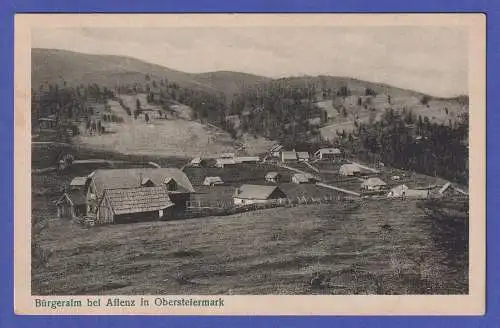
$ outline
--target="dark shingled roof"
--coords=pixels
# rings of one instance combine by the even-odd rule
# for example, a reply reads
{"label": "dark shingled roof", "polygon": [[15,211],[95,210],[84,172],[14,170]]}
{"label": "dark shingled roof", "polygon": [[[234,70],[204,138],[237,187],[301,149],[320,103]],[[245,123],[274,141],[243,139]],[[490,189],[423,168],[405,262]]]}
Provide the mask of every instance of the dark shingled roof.
{"label": "dark shingled roof", "polygon": [[185,173],[178,169],[174,168],[135,168],[131,169],[100,169],[93,172],[92,177],[95,183],[98,196],[101,197],[105,189],[114,189],[135,188],[140,187],[143,179],[148,178],[153,182],[155,186],[163,186],[165,182],[174,179],[177,183],[179,188],[175,192],[193,193],[194,189]]}
{"label": "dark shingled roof", "polygon": [[156,211],[167,208],[175,204],[170,200],[169,194],[166,188],[162,186],[159,187],[148,187],[124,189],[105,190],[105,196],[109,201],[111,207],[115,215],[136,213]]}

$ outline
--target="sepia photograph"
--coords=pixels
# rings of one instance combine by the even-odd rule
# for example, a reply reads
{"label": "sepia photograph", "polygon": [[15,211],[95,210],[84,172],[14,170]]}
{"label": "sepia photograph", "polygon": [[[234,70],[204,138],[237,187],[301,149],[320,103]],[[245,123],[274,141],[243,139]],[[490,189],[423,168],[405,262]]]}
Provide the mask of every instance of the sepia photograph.
{"label": "sepia photograph", "polygon": [[[27,153],[25,220],[26,249],[29,281],[24,282],[32,297],[69,296],[199,295],[204,296],[296,295],[349,296],[470,295],[472,279],[484,284],[484,267],[472,278],[471,226],[478,223],[476,242],[484,244],[484,174],[481,159],[484,154],[484,98],[473,106],[471,84],[479,77],[472,72],[472,29],[467,18],[423,24],[418,20],[364,20],[363,15],[347,24],[320,24],[336,18],[316,19],[313,14],[300,25],[291,20],[281,24],[258,23],[246,14],[242,24],[200,24],[129,24],[101,16],[88,22],[31,25],[25,62],[27,107],[24,118]],[[478,215],[468,210],[474,197]],[[480,245],[477,265],[484,265]],[[473,118],[480,120],[470,134]]]}

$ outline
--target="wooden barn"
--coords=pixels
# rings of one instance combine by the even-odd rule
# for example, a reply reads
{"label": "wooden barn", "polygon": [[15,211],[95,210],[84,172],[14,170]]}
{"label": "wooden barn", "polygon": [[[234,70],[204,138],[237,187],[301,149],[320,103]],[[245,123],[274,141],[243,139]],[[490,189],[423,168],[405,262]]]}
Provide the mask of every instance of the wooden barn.
{"label": "wooden barn", "polygon": [[281,179],[281,175],[277,172],[267,172],[265,176],[265,181],[267,182],[274,183],[278,183],[280,180]]}
{"label": "wooden barn", "polygon": [[300,162],[308,162],[310,158],[310,156],[308,152],[297,152],[297,160]]}
{"label": "wooden barn", "polygon": [[377,177],[372,177],[367,179],[362,182],[361,187],[362,190],[371,191],[379,191],[384,189],[387,187],[387,183],[384,182],[384,181]]}
{"label": "wooden barn", "polygon": [[142,187],[122,189],[115,189],[105,190],[98,208],[98,222],[102,224],[111,223],[119,223],[145,221],[159,219],[173,214],[172,209],[175,204],[171,201],[169,192],[165,186],[160,186],[156,187]]}
{"label": "wooden barn", "polygon": [[67,191],[58,199],[56,203],[57,209],[57,214],[58,218],[64,218],[71,219],[79,217],[84,216],[86,212],[86,198],[83,189],[81,190]]}
{"label": "wooden barn", "polygon": [[[113,223],[116,215],[126,215],[128,221],[132,221],[147,218],[158,218],[174,216],[178,213],[184,212],[194,190],[188,178],[181,170],[172,168],[137,168],[133,169],[122,169],[96,170],[89,176],[90,180],[86,196],[87,214],[95,217],[96,223]],[[128,213],[122,212],[125,210],[113,211],[117,208],[122,208],[127,204],[131,204],[137,207],[137,210],[127,210]],[[168,195],[169,202],[164,198]],[[110,211],[115,214],[110,216]],[[150,203],[146,198],[151,199]],[[158,199],[154,194],[158,194]]]}
{"label": "wooden barn", "polygon": [[315,157],[320,160],[325,160],[329,159],[332,160],[339,159],[342,157],[342,153],[340,149],[336,148],[322,148],[315,152]]}
{"label": "wooden barn", "polygon": [[339,169],[339,174],[343,176],[355,176],[360,174],[361,172],[360,168],[356,165],[354,164],[343,164]]}
{"label": "wooden barn", "polygon": [[289,162],[297,162],[297,153],[294,151],[281,151],[280,156],[281,163],[282,162],[284,163]]}
{"label": "wooden barn", "polygon": [[311,177],[311,176],[301,173],[296,173],[292,175],[291,182],[298,184],[306,183],[310,183]]}
{"label": "wooden barn", "polygon": [[440,188],[438,192],[441,197],[461,197],[468,196],[468,192],[467,191],[462,189],[455,186],[449,182],[448,182]]}
{"label": "wooden barn", "polygon": [[207,178],[206,176],[203,182],[203,185],[210,186],[218,185],[222,185],[224,183],[222,179],[218,176],[208,176]]}
{"label": "wooden barn", "polygon": [[233,197],[234,203],[236,205],[263,204],[270,203],[278,200],[287,198],[286,194],[277,186],[261,185],[255,185],[245,184],[235,190]]}
{"label": "wooden barn", "polygon": [[236,164],[235,160],[231,158],[218,158],[217,157],[215,166],[219,168],[224,168],[225,166],[234,165]]}

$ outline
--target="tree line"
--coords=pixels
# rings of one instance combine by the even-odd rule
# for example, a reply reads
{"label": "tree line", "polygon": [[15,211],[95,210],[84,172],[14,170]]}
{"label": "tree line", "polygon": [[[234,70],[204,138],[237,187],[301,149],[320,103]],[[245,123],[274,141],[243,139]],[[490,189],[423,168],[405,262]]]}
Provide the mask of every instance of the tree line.
{"label": "tree line", "polygon": [[433,176],[437,176],[468,185],[468,126],[469,122],[468,114],[464,113],[457,122],[446,125],[433,123],[426,117],[416,116],[411,112],[399,112],[389,108],[383,115],[381,120],[370,123],[362,123],[351,133],[341,133],[336,144],[343,147],[351,156],[374,162],[381,162],[388,165]]}

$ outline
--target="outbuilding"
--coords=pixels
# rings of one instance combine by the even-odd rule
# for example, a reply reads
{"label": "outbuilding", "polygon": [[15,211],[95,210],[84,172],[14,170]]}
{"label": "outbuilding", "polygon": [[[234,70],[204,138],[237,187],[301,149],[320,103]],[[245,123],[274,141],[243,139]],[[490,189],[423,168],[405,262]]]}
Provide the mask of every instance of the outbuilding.
{"label": "outbuilding", "polygon": [[384,181],[377,177],[372,177],[363,181],[361,185],[361,189],[369,191],[379,191],[385,188],[387,184]]}
{"label": "outbuilding", "polygon": [[226,166],[231,165],[235,165],[236,163],[236,161],[232,158],[218,158],[217,157],[215,166],[219,168],[223,168]]}
{"label": "outbuilding", "polygon": [[311,177],[305,174],[301,173],[296,173],[292,175],[291,181],[294,183],[298,184],[309,183]]}
{"label": "outbuilding", "polygon": [[344,164],[340,167],[339,172],[339,174],[343,176],[355,176],[360,174],[361,172],[360,167],[354,164]]}
{"label": "outbuilding", "polygon": [[462,189],[455,186],[449,182],[444,185],[441,188],[438,193],[442,197],[465,196],[469,195],[468,194],[468,192]]}
{"label": "outbuilding", "polygon": [[80,217],[85,215],[86,211],[86,198],[83,189],[79,190],[76,190],[64,192],[62,196],[56,201],[57,210],[57,214],[58,218],[66,218],[70,219]]}
{"label": "outbuilding", "polygon": [[406,191],[410,189],[406,186],[407,185],[402,184],[391,189],[387,195],[388,198],[395,198],[402,197],[404,196]]}
{"label": "outbuilding", "polygon": [[281,175],[277,172],[268,172],[267,174],[266,172],[265,178],[266,182],[275,183],[279,182]]}
{"label": "outbuilding", "polygon": [[169,193],[165,186],[157,186],[157,187],[117,189],[105,190],[104,195],[99,205],[99,219],[100,223],[120,223],[152,220],[163,218],[175,204],[171,201]]}
{"label": "outbuilding", "polygon": [[224,183],[222,179],[218,176],[208,176],[207,178],[206,176],[203,182],[203,185],[210,186],[221,185]]}
{"label": "outbuilding", "polygon": [[321,148],[314,153],[315,157],[320,160],[333,159],[337,159],[341,158],[342,154],[341,150],[337,148]]}
{"label": "outbuilding", "polygon": [[281,200],[283,200],[287,198],[286,194],[277,186],[261,185],[256,185],[244,184],[235,190],[233,197],[234,204],[239,206],[243,205],[256,204],[266,204]]}
{"label": "outbuilding", "polygon": [[200,167],[202,162],[202,161],[201,157],[196,157],[192,159],[189,164],[191,165],[189,166],[196,167]]}
{"label": "outbuilding", "polygon": [[300,162],[308,162],[310,158],[309,153],[307,152],[297,152],[297,160]]}
{"label": "outbuilding", "polygon": [[297,162],[297,153],[294,151],[281,151],[280,156],[280,158],[281,162],[285,163],[286,162]]}

